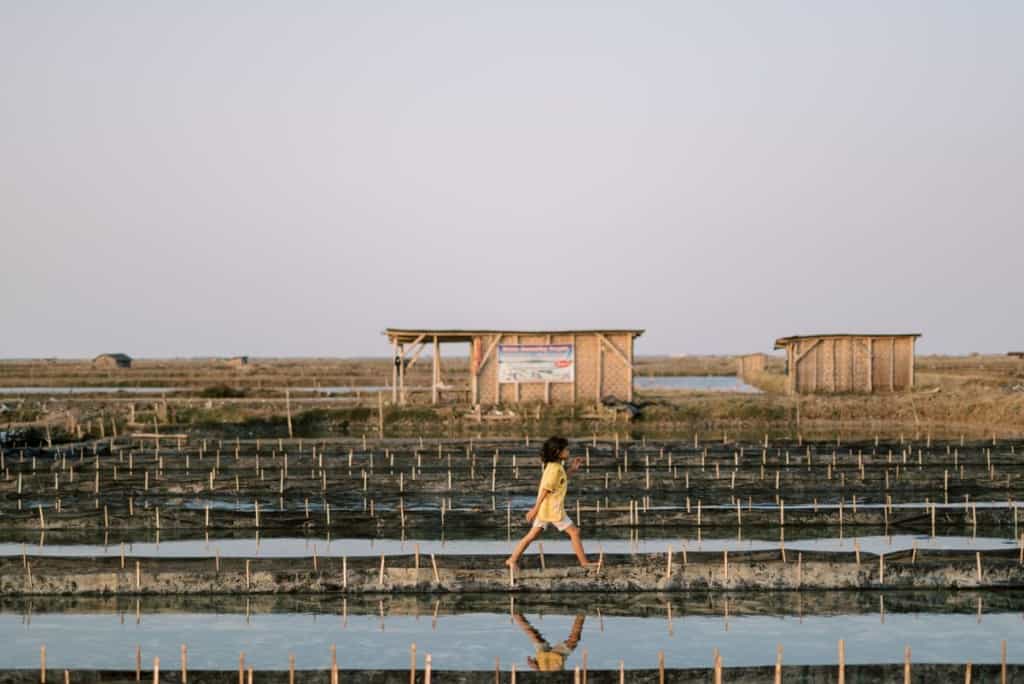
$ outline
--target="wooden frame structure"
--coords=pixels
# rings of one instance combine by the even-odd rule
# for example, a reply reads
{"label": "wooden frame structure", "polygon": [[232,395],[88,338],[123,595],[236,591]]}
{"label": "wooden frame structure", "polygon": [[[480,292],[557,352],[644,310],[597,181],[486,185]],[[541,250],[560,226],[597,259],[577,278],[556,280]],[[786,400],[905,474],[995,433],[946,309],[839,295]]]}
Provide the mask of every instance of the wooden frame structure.
{"label": "wooden frame structure", "polygon": [[911,390],[914,385],[915,344],[920,333],[901,334],[836,334],[791,336],[776,340],[775,349],[785,350],[787,355],[787,392],[791,394],[898,391]]}
{"label": "wooden frame structure", "polygon": [[[634,342],[645,331],[636,329],[577,330],[540,331],[504,330],[400,329],[390,328],[384,332],[392,346],[394,358],[392,377],[392,401],[396,404],[407,403],[406,371],[415,364],[424,348],[431,345],[433,353],[431,404],[438,404],[445,388],[441,385],[441,361],[440,344],[445,343],[469,344],[469,396],[471,405],[490,405],[538,401],[546,403],[574,403],[589,399],[599,402],[607,396],[613,395],[620,399],[631,400],[633,396]],[[500,344],[519,345],[571,344],[573,348],[574,369],[572,382],[500,382],[497,348]]]}

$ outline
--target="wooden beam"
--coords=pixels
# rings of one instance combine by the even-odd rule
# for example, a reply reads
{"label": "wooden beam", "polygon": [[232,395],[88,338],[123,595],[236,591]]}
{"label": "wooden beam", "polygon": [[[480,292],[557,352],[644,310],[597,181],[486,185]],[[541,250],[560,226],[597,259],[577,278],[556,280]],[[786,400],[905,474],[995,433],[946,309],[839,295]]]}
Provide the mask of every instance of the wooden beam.
{"label": "wooden beam", "polygon": [[432,404],[436,406],[439,402],[440,364],[440,344],[436,334],[433,338],[432,382]]}
{"label": "wooden beam", "polygon": [[597,361],[596,384],[596,400],[599,405],[601,403],[603,388],[603,345],[599,339],[596,340],[597,351],[596,355]]}
{"label": "wooden beam", "polygon": [[419,342],[417,348],[413,352],[411,356],[408,364],[405,364],[405,370],[408,370],[412,368],[420,356],[423,350],[426,346],[426,342]]}
{"label": "wooden beam", "polygon": [[601,342],[609,347],[627,366],[631,371],[635,370],[632,364],[627,356],[601,333],[597,333],[597,336]]}
{"label": "wooden beam", "polygon": [[[514,383],[514,402],[518,405],[521,401],[521,389],[520,384],[518,381]],[[519,335],[516,335],[513,344],[521,344],[521,339]]]}
{"label": "wooden beam", "polygon": [[400,364],[395,363],[396,358],[400,360],[399,351],[399,346],[396,340],[393,344],[392,373],[392,403],[397,405],[398,399],[398,368]]}
{"label": "wooden beam", "polygon": [[399,356],[401,361],[398,367],[399,387],[399,397],[401,405],[405,405],[406,401],[405,382],[405,361],[404,363],[405,351],[404,344],[399,344]]}
{"label": "wooden beam", "polygon": [[867,392],[872,393],[874,389],[873,376],[874,361],[873,354],[874,349],[873,338],[868,337],[867,340],[868,353],[867,354],[868,363],[867,370]]}
{"label": "wooden beam", "polygon": [[890,390],[894,392],[896,391],[896,387],[895,383],[896,379],[896,338],[894,337],[890,339],[891,344],[890,353]]}
{"label": "wooden beam", "polygon": [[573,381],[571,387],[571,403],[575,405],[577,398],[577,383],[576,360],[576,355],[577,347],[576,349],[577,338],[574,333],[572,337],[573,355],[573,365],[572,369],[573,373]]}
{"label": "wooden beam", "polygon": [[[551,404],[551,385],[550,381],[544,381],[544,400],[545,404]],[[546,335],[546,344],[549,345],[551,344],[551,335]]]}

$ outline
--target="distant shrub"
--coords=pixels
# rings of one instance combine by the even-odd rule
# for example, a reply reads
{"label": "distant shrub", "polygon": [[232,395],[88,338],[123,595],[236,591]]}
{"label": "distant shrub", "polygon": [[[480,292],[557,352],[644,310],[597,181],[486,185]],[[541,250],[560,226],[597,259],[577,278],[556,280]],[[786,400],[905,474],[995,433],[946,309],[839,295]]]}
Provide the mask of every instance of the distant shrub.
{"label": "distant shrub", "polygon": [[242,388],[235,388],[225,385],[214,385],[203,389],[199,392],[199,396],[203,398],[242,398],[247,396],[247,391]]}

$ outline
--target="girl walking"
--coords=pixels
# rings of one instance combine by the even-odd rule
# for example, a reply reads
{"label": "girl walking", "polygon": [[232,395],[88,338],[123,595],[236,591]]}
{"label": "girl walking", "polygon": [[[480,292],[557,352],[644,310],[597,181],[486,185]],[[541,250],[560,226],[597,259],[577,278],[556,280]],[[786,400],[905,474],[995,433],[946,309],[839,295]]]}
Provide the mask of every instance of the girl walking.
{"label": "girl walking", "polygon": [[551,524],[558,530],[566,533],[570,539],[580,566],[587,567],[591,565],[583,549],[579,530],[564,511],[564,501],[567,490],[568,475],[576,472],[583,463],[579,457],[574,458],[567,472],[563,464],[570,456],[568,439],[554,435],[545,441],[541,449],[541,458],[544,468],[535,504],[525,515],[527,522],[532,524],[530,531],[521,539],[512,554],[504,563],[514,570],[518,570],[518,561],[531,543]]}

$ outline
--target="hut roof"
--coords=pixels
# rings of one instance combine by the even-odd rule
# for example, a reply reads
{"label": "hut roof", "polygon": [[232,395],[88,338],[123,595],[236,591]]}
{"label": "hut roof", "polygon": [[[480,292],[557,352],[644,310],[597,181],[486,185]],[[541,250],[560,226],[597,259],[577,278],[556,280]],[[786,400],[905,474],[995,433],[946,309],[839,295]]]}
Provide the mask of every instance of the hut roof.
{"label": "hut roof", "polygon": [[785,337],[777,339],[774,344],[774,349],[783,349],[789,344],[793,342],[805,339],[838,338],[886,338],[909,337],[917,338],[923,336],[919,333],[829,333],[825,334],[798,335]]}
{"label": "hut roof", "polygon": [[388,328],[383,332],[392,342],[405,343],[413,342],[422,336],[431,338],[436,335],[440,341],[451,342],[470,342],[478,336],[498,334],[507,335],[556,335],[579,334],[631,334],[634,338],[641,336],[645,331],[641,329],[581,329],[559,330],[481,329],[410,329]]}
{"label": "hut roof", "polygon": [[126,354],[122,353],[105,353],[97,356],[94,360],[97,359],[108,357],[112,358],[118,361],[131,361],[131,357]]}

